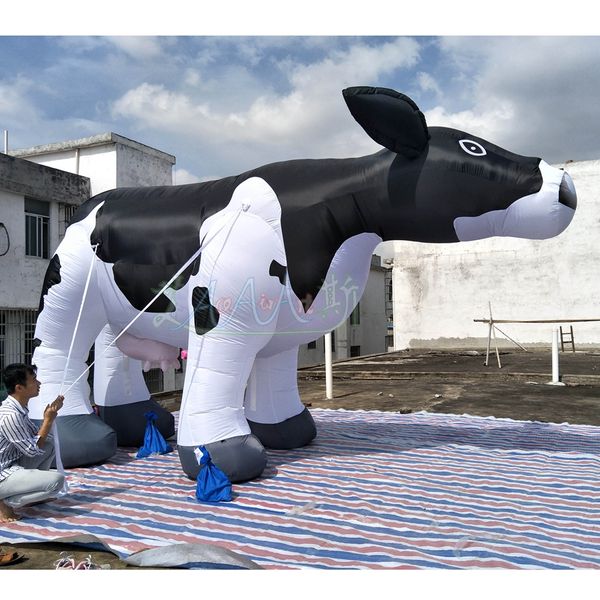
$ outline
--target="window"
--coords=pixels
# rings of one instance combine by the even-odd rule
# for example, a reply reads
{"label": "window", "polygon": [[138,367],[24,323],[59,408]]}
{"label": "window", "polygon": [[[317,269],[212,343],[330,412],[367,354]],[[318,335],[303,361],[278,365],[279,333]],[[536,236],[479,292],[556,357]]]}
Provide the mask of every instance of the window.
{"label": "window", "polygon": [[25,227],[26,255],[36,257],[49,259],[49,203],[25,198]]}
{"label": "window", "polygon": [[159,368],[155,368],[143,373],[144,379],[149,391],[151,394],[160,393],[164,391],[164,386],[163,371]]}
{"label": "window", "polygon": [[350,356],[352,357],[356,357],[360,356],[360,346],[350,346]]}
{"label": "window", "polygon": [[59,237],[59,240],[62,240],[65,234],[66,230],[69,225],[72,218],[79,207],[76,205],[63,204],[59,204],[59,229],[58,233]]}
{"label": "window", "polygon": [[360,325],[360,303],[358,303],[354,310],[352,312],[350,316],[350,325]]}
{"label": "window", "polygon": [[0,370],[2,370],[9,364],[17,362],[21,362],[30,363],[34,348],[33,343],[37,311],[32,309],[0,309]]}
{"label": "window", "polygon": [[393,302],[393,282],[392,278],[391,273],[385,272],[385,298],[386,302]]}
{"label": "window", "polygon": [[318,348],[317,347],[317,343],[316,340],[311,342],[310,341],[307,345],[307,349],[309,350]]}

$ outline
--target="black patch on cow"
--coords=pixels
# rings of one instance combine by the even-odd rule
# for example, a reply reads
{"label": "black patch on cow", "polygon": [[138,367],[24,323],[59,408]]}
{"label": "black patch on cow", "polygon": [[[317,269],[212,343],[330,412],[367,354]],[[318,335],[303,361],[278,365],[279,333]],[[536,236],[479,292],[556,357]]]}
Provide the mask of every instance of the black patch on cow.
{"label": "black patch on cow", "polygon": [[45,274],[39,303],[38,314],[44,309],[44,297],[52,286],[61,282],[61,277],[60,272],[61,266],[58,254],[55,254],[50,261]]}
{"label": "black patch on cow", "polygon": [[218,311],[210,302],[209,293],[207,287],[195,287],[192,292],[192,306],[194,313],[194,321],[196,333],[202,335],[215,328],[219,321],[220,315]]}
{"label": "black patch on cow", "polygon": [[[113,265],[113,272],[116,284],[132,305],[139,310],[143,310],[148,304],[183,265],[155,265],[137,264],[121,261]],[[163,293],[154,300],[146,312],[161,313],[173,312],[177,309],[167,296]],[[194,266],[193,262],[172,282],[169,288],[179,291],[187,282]]]}
{"label": "black patch on cow", "polygon": [[269,270],[269,275],[277,277],[282,285],[285,285],[285,280],[287,269],[286,267],[278,263],[277,261],[273,260],[271,263]]}
{"label": "black patch on cow", "polygon": [[34,338],[32,342],[33,348],[37,348],[38,347],[42,344],[42,340],[38,339],[39,338]]}

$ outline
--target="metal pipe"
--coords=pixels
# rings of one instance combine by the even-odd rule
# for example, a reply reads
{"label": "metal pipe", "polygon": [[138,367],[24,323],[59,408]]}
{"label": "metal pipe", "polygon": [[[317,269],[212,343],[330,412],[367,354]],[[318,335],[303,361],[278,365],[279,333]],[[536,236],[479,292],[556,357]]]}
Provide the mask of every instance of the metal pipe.
{"label": "metal pipe", "polygon": [[333,387],[332,364],[332,336],[331,332],[324,334],[325,354],[325,362],[326,384],[326,398],[329,400],[333,399]]}
{"label": "metal pipe", "polygon": [[559,338],[558,332],[558,328],[553,328],[552,349],[552,383],[555,384],[560,382],[559,367],[558,342]]}
{"label": "metal pipe", "polygon": [[558,328],[553,328],[552,343],[552,381],[547,383],[551,385],[564,386],[565,384],[560,381],[559,362],[559,354],[558,350],[559,338],[559,333]]}

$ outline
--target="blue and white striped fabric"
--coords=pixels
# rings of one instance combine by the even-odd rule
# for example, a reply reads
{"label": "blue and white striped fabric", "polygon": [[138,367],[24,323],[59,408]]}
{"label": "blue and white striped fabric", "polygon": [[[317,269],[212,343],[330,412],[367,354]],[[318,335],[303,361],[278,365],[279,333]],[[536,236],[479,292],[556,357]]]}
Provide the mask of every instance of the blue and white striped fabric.
{"label": "blue and white striped fabric", "polygon": [[233,486],[233,502],[211,506],[195,502],[195,483],[183,476],[175,453],[135,461],[133,450],[121,449],[112,462],[93,468],[68,470],[71,494],[60,500],[24,510],[24,520],[0,526],[0,541],[41,541],[85,532],[96,536],[124,555],[146,548],[176,543],[215,543],[243,555],[266,568],[469,568],[544,569],[600,568],[600,427],[550,424],[443,414],[313,410],[319,436],[309,447],[293,451],[269,451],[269,466],[261,479]]}

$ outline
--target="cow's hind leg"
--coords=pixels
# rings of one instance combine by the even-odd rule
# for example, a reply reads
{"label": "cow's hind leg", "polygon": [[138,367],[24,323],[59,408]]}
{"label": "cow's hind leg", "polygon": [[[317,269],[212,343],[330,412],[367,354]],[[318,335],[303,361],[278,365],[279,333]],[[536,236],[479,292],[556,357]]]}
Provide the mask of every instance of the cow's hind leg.
{"label": "cow's hind leg", "polygon": [[247,386],[245,398],[245,414],[252,432],[266,448],[287,449],[305,446],[316,437],[316,426],[310,413],[300,400],[297,383],[297,365],[298,347],[268,357],[257,357]]}
{"label": "cow's hind leg", "polygon": [[[84,293],[91,263],[98,260],[89,244],[89,233],[84,224],[80,223],[69,228],[48,268],[45,280],[35,332],[36,346],[32,360],[38,369],[38,378],[42,384],[39,396],[29,402],[30,417],[40,424],[46,406],[62,392],[66,398],[56,421],[59,437],[61,457],[64,467],[74,467],[103,462],[116,452],[117,445],[115,432],[96,416],[90,404],[87,374],[80,377],[87,368],[86,360],[94,340],[106,322],[105,312],[95,274],[95,263],[84,300]],[[82,301],[83,308],[78,326],[77,321]],[[72,339],[74,344],[69,358],[69,351]]]}

